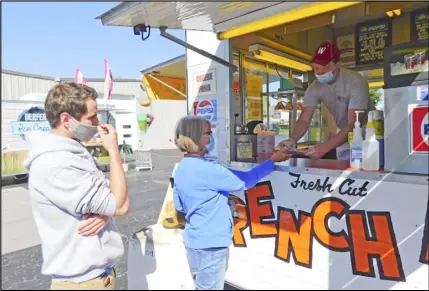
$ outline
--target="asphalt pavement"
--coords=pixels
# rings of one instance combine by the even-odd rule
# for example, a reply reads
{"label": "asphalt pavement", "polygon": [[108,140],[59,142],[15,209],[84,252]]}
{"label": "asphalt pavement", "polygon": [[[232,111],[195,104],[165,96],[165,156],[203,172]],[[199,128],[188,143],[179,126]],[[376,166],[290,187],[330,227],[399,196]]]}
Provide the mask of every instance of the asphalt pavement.
{"label": "asphalt pavement", "polygon": [[[1,204],[2,210],[1,224],[2,228],[2,243],[1,247],[2,261],[2,290],[50,290],[50,277],[41,274],[42,255],[39,238],[32,214],[30,201],[28,193],[28,187],[25,177],[19,181],[14,178],[2,180]],[[154,150],[152,153],[153,169],[137,171],[131,170],[126,173],[130,199],[130,214],[127,216],[115,218],[115,223],[122,235],[125,248],[125,254],[120,262],[116,267],[117,273],[116,290],[127,290],[127,265],[128,241],[132,234],[148,226],[156,223],[167,190],[170,177],[175,164],[181,160],[182,154],[176,150]],[[226,285],[224,290],[238,290],[231,286]]]}
{"label": "asphalt pavement", "polygon": [[[42,258],[40,242],[32,215],[27,186],[25,179],[19,181],[11,179],[2,182],[2,275],[2,290],[48,290],[50,286],[50,277],[41,275],[41,266]],[[129,216],[115,218],[115,223],[122,234],[125,248],[125,254],[117,268],[117,290],[127,290],[127,257],[128,239],[135,232],[157,221],[174,165],[181,159],[181,152],[174,150],[153,151],[152,157],[154,170],[143,170],[139,171],[131,170],[127,173],[127,178],[131,207]]]}

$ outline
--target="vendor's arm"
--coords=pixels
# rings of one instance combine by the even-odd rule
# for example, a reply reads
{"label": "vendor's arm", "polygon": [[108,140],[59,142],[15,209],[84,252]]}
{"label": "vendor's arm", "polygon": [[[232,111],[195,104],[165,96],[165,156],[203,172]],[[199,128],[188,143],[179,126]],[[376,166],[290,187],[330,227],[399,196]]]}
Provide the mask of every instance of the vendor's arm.
{"label": "vendor's arm", "polygon": [[343,128],[335,135],[331,139],[324,143],[318,146],[320,151],[321,156],[343,144],[347,142],[348,138],[348,133],[353,131],[355,120],[356,122],[356,115],[355,111],[365,111],[365,113],[360,114],[359,117],[362,126],[366,118],[367,112],[370,100],[369,91],[369,87],[368,83],[364,80],[358,80],[351,86],[350,93],[348,111],[348,121],[347,125]]}
{"label": "vendor's arm", "polygon": [[297,143],[297,141],[301,139],[301,138],[307,131],[310,125],[313,115],[315,107],[304,107],[301,113],[299,118],[295,124],[295,128],[290,136],[291,139]]}
{"label": "vendor's arm", "polygon": [[295,124],[295,127],[290,137],[296,144],[308,130],[310,126],[314,111],[317,106],[319,102],[319,98],[317,93],[314,88],[312,83],[306,91],[304,97],[304,102],[302,111],[298,119]]}
{"label": "vendor's arm", "polygon": [[348,110],[348,124],[330,139],[326,142],[320,145],[321,149],[321,152],[323,152],[322,156],[331,150],[334,149],[348,141],[348,133],[353,130],[356,117],[355,114],[355,110]]}

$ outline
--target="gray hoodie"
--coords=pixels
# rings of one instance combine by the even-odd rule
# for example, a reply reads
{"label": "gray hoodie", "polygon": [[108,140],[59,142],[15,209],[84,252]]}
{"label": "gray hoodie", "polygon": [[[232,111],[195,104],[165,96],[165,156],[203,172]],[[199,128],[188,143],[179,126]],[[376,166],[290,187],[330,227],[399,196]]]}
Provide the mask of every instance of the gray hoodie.
{"label": "gray hoodie", "polygon": [[30,148],[29,157],[24,164],[29,171],[29,188],[34,217],[41,240],[42,245],[43,259],[42,274],[50,275],[57,279],[79,283],[92,279],[100,275],[108,268],[113,266],[124,253],[124,249],[122,239],[111,219],[104,229],[97,236],[85,237],[78,234],[78,226],[84,220],[83,215],[88,213],[99,214],[113,217],[116,209],[116,200],[109,187],[109,181],[98,168],[93,158],[84,146],[75,140],[45,132],[29,132],[25,136]]}

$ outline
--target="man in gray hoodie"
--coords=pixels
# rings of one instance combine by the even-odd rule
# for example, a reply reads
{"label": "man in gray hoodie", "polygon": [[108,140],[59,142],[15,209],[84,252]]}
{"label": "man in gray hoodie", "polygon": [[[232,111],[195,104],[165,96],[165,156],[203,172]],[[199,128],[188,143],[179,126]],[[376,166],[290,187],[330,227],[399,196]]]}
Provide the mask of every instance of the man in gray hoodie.
{"label": "man in gray hoodie", "polygon": [[[72,83],[57,84],[48,94],[45,103],[45,113],[52,129],[50,133],[36,132],[29,132],[25,136],[30,148],[29,157],[24,165],[29,169],[29,188],[34,216],[41,241],[43,256],[42,274],[53,276],[51,289],[56,290],[80,289],[91,290],[114,290],[115,276],[114,266],[124,253],[124,247],[121,237],[112,221],[112,217],[126,214],[129,207],[126,179],[123,169],[118,146],[117,134],[112,126],[99,124],[95,90],[85,85]],[[98,131],[104,147],[110,154],[110,181],[105,177],[88,151],[81,143],[90,140]],[[97,215],[106,217],[106,224],[94,222],[83,234],[79,227],[88,215]],[[84,234],[95,233],[99,234],[90,236]]]}

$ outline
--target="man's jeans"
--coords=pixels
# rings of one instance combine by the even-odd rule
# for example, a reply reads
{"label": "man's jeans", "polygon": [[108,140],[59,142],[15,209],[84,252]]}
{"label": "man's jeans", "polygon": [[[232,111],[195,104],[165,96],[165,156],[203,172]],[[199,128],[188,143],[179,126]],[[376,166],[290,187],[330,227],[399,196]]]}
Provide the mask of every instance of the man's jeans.
{"label": "man's jeans", "polygon": [[228,254],[228,248],[195,249],[186,248],[188,262],[191,270],[196,290],[224,290],[224,281],[227,264]]}

